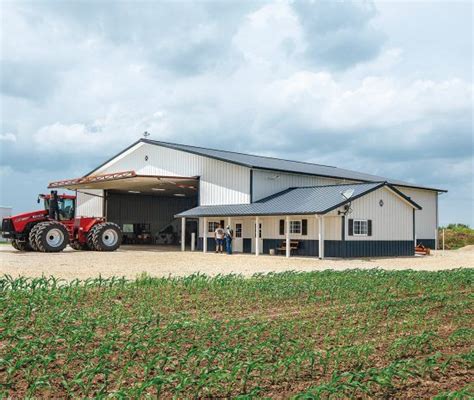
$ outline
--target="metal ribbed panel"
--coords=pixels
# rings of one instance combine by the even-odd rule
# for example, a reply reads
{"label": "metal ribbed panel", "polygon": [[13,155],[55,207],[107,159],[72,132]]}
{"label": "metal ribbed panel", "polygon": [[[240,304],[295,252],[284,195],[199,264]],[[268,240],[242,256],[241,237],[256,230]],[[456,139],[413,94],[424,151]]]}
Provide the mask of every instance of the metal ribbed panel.
{"label": "metal ribbed panel", "polygon": [[103,190],[96,190],[88,189],[87,192],[78,191],[76,197],[76,216],[78,217],[82,216],[87,217],[103,217],[104,202],[103,195]]}
{"label": "metal ribbed panel", "polygon": [[423,186],[416,185],[412,183],[402,181],[345,169],[324,165],[260,156],[206,148],[179,144],[148,140],[144,140],[144,142],[197,154],[230,162],[253,168],[281,171],[303,174],[316,175],[350,180],[374,182],[387,181],[393,184],[412,186],[423,188]]}
{"label": "metal ribbed panel", "polygon": [[143,144],[115,162],[108,163],[94,173],[99,174],[129,170],[133,170],[138,174],[146,175],[196,177],[200,177],[200,204],[204,205],[225,204],[238,204],[250,202],[250,169],[245,167],[203,156],[165,147]]}
{"label": "metal ribbed panel", "polygon": [[345,200],[341,193],[349,189],[353,190],[353,198],[360,196],[383,185],[383,183],[368,183],[364,184],[339,185],[290,189],[255,203],[249,204],[202,206],[187,211],[178,215],[187,217],[214,216],[228,216],[263,215],[310,214],[321,213],[341,203]]}

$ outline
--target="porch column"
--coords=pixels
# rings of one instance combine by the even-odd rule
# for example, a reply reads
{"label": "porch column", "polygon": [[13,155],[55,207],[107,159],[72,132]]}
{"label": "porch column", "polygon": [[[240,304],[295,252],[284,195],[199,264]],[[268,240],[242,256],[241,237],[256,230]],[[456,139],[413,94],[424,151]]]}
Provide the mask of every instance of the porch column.
{"label": "porch column", "polygon": [[228,220],[227,225],[231,227],[231,217],[228,217]]}
{"label": "porch column", "polygon": [[186,219],[187,218],[183,217],[181,219],[181,251],[185,251],[185,237],[186,223]]}
{"label": "porch column", "polygon": [[255,222],[256,220],[255,227],[255,255],[258,256],[260,251],[260,247],[259,240],[260,242],[259,231],[259,218],[257,215]]}
{"label": "porch column", "polygon": [[291,251],[290,240],[290,220],[289,216],[286,216],[286,257],[289,258],[290,256]]}
{"label": "porch column", "polygon": [[203,219],[203,252],[206,253],[207,253],[207,234],[208,228],[207,219],[205,216]]}
{"label": "porch column", "polygon": [[317,216],[319,224],[318,242],[319,246],[319,257],[320,259],[324,259],[324,217],[322,216]]}

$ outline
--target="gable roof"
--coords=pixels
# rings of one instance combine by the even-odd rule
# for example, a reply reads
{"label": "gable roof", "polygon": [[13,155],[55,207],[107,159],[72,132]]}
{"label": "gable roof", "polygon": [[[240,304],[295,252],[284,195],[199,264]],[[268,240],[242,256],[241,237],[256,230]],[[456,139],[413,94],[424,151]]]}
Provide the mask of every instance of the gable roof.
{"label": "gable roof", "polygon": [[[386,182],[334,185],[291,188],[250,204],[199,206],[175,215],[177,217],[248,216],[287,215],[325,214],[347,203],[363,196],[382,187],[387,187],[401,197],[415,209],[422,209],[419,205],[406,196],[391,185]],[[348,200],[341,194],[348,190],[352,190],[352,196]]]}
{"label": "gable roof", "polygon": [[195,146],[145,139],[141,139],[136,142],[89,173],[86,176],[91,174],[112,160],[139,143],[145,143],[159,146],[203,156],[255,169],[269,170],[273,171],[333,178],[352,180],[362,182],[388,182],[393,185],[430,190],[441,192],[446,192],[446,190],[422,186],[407,182],[345,169],[332,166],[317,164],[313,163],[289,160],[271,157],[254,155],[230,151],[213,149]]}

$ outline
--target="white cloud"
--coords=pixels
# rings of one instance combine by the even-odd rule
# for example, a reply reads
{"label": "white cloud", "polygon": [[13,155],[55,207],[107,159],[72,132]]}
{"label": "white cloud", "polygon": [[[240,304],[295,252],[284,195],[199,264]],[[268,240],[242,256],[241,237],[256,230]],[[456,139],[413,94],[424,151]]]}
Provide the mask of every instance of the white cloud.
{"label": "white cloud", "polygon": [[13,133],[8,133],[4,134],[0,134],[0,141],[11,142],[16,142],[17,138],[16,137]]}
{"label": "white cloud", "polygon": [[[458,182],[472,159],[472,82],[452,74],[433,78],[429,71],[437,66],[416,60],[426,71],[422,78],[403,73],[408,58],[403,43],[386,40],[382,23],[374,27],[377,10],[371,3],[283,2],[243,2],[223,7],[219,3],[171,4],[159,7],[149,2],[131,7],[125,2],[113,7],[108,3],[7,3],[2,28],[3,36],[22,40],[2,40],[2,111],[1,164],[23,174],[31,170],[49,170],[51,164],[61,165],[68,174],[80,174],[139,138],[146,129],[153,138],[321,162],[400,178],[428,181],[432,184],[454,181],[447,171],[436,174],[441,159],[454,171],[460,171]],[[24,149],[34,144],[34,156],[24,161]],[[421,163],[415,172],[411,166],[415,159]]]}

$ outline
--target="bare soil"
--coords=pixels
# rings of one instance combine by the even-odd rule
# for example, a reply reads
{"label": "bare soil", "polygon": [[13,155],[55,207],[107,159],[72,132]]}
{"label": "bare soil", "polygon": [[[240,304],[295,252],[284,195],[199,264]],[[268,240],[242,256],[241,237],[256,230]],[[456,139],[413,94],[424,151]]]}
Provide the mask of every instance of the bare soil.
{"label": "bare soil", "polygon": [[389,258],[339,259],[328,259],[322,260],[312,257],[291,257],[262,255],[240,254],[229,255],[186,251],[184,253],[175,247],[155,246],[124,246],[112,253],[85,251],[75,251],[68,247],[63,253],[18,252],[9,245],[1,245],[0,250],[0,275],[7,274],[15,277],[20,276],[35,277],[51,275],[68,280],[94,278],[100,275],[104,277],[121,276],[132,279],[143,273],[153,276],[184,276],[199,272],[209,275],[236,273],[248,276],[257,273],[279,272],[291,270],[298,271],[310,271],[330,269],[339,270],[358,268],[362,269],[377,268],[392,270],[410,269],[435,271],[457,268],[474,268],[474,247],[445,251],[433,251],[431,256],[424,256]]}

